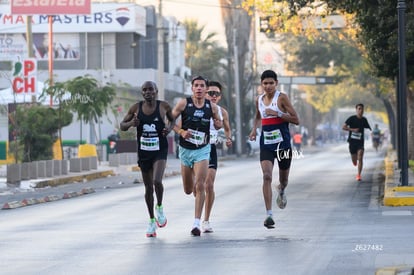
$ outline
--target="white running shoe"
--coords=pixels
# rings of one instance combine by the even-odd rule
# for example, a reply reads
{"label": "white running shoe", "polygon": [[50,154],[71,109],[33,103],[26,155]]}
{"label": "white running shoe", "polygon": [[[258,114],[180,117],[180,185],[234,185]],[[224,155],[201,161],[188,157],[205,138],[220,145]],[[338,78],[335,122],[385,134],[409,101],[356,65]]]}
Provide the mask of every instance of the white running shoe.
{"label": "white running shoe", "polygon": [[147,237],[156,237],[156,223],[154,221],[150,221],[146,234]]}
{"label": "white running shoe", "polygon": [[204,233],[212,233],[213,231],[212,227],[210,225],[209,221],[203,221],[202,225],[202,229]]}
{"label": "white running shoe", "polygon": [[166,226],[167,222],[167,218],[165,216],[163,211],[163,207],[162,205],[160,206],[157,205],[155,208],[157,217],[156,222],[158,226],[158,227],[162,228],[162,227]]}
{"label": "white running shoe", "polygon": [[277,204],[280,209],[284,209],[285,208],[287,204],[287,200],[285,192],[283,191],[279,188],[277,188],[278,194],[276,201]]}

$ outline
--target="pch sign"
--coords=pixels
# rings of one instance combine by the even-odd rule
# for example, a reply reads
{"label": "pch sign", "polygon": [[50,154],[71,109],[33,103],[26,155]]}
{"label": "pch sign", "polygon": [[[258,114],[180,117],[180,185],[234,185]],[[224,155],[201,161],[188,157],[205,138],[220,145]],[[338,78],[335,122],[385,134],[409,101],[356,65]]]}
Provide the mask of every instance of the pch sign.
{"label": "pch sign", "polygon": [[13,87],[13,91],[18,94],[26,93],[29,94],[31,93],[36,94],[37,70],[37,62],[35,58],[30,58],[22,61],[15,62],[14,66],[13,75],[13,79],[12,83]]}

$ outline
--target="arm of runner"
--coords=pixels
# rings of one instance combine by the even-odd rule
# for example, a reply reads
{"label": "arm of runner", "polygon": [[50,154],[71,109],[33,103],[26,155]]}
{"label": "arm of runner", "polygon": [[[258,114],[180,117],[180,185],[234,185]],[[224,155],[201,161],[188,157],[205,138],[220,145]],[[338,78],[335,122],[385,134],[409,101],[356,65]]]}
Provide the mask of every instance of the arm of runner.
{"label": "arm of runner", "polygon": [[216,104],[212,103],[211,104],[213,112],[213,116],[214,126],[217,130],[223,127],[223,122],[219,115],[218,110],[218,108]]}
{"label": "arm of runner", "polygon": [[125,131],[127,131],[130,127],[134,127],[138,125],[139,123],[139,121],[137,117],[138,109],[138,103],[137,103],[130,107],[130,108],[122,121],[121,120],[120,126],[120,130]]}
{"label": "arm of runner", "polygon": [[223,125],[224,131],[226,138],[226,146],[228,146],[228,147],[232,145],[231,130],[228,113],[224,108],[221,108],[223,117]]}
{"label": "arm of runner", "polygon": [[166,126],[163,130],[163,135],[166,136],[169,134],[175,125],[173,116],[172,115],[172,110],[170,106],[167,102],[163,101],[162,104],[163,108],[165,111],[165,117],[167,118],[166,125]]}
{"label": "arm of runner", "polygon": [[261,116],[258,107],[258,97],[256,97],[255,102],[256,109],[255,116],[253,123],[253,127],[249,135],[249,139],[253,141],[254,140],[256,140],[257,129],[261,123]]}
{"label": "arm of runner", "polygon": [[191,133],[188,131],[181,128],[182,127],[181,120],[179,118],[181,114],[185,109],[186,105],[187,102],[185,98],[181,99],[180,99],[175,106],[172,111],[172,116],[175,122],[173,128],[175,132],[185,139],[191,137]]}
{"label": "arm of runner", "polygon": [[279,117],[288,122],[297,125],[299,125],[299,119],[297,114],[289,99],[286,94],[281,93],[279,97],[280,97],[281,101],[282,108],[281,109],[283,112],[284,113],[278,114]]}

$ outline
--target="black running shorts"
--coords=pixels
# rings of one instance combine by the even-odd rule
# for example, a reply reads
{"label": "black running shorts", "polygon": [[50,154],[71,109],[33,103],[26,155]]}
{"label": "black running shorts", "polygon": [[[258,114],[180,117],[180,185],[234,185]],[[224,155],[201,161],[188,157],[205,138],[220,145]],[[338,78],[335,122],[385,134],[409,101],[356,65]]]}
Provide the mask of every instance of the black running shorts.
{"label": "black running shorts", "polygon": [[267,160],[271,161],[274,166],[274,160],[276,159],[278,163],[278,166],[280,170],[286,170],[290,168],[293,154],[291,147],[287,149],[275,151],[265,150],[260,150],[260,161]]}

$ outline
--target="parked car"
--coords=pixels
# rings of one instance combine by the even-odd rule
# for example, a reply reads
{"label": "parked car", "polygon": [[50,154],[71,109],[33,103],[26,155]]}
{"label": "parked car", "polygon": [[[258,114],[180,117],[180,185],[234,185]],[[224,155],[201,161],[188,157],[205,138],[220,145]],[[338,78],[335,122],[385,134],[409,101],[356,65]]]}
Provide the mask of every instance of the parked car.
{"label": "parked car", "polygon": [[260,150],[260,139],[261,131],[258,127],[256,130],[256,140],[250,140],[249,136],[247,136],[246,144],[247,156],[253,156],[256,152]]}

